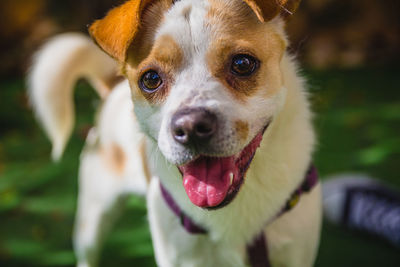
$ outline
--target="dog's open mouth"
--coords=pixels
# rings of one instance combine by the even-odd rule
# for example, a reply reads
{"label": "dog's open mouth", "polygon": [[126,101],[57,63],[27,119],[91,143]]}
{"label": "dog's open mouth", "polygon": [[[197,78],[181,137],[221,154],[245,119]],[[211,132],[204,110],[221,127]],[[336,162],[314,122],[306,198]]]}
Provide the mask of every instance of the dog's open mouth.
{"label": "dog's open mouth", "polygon": [[182,174],[183,178],[183,185],[189,198],[194,205],[204,208],[214,209],[222,207],[230,203],[239,191],[244,179],[245,174],[254,156],[257,149],[260,145],[264,132],[266,128],[256,135],[253,139],[242,151],[235,155],[228,157],[214,157],[202,156],[184,165],[178,167]]}

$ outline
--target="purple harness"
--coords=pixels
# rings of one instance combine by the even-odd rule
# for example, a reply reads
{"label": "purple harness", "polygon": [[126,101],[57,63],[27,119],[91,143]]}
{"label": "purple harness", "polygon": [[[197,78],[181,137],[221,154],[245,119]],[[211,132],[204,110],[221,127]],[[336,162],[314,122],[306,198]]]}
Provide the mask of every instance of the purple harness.
{"label": "purple harness", "polygon": [[[253,267],[271,267],[268,252],[268,248],[265,236],[262,230],[255,238],[252,243],[247,245],[247,253],[250,264]],[[276,218],[292,209],[298,202],[302,194],[310,192],[318,182],[318,175],[317,170],[314,165],[311,165],[307,172],[302,184],[295,190]],[[160,182],[161,193],[166,203],[176,216],[180,218],[181,224],[189,234],[205,234],[208,232],[203,228],[195,224],[187,215],[185,215],[164,186]]]}

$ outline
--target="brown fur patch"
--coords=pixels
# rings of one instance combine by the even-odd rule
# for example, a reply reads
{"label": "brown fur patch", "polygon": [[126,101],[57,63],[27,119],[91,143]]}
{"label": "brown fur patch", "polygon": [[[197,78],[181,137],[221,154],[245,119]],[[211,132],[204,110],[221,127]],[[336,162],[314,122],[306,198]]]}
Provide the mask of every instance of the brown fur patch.
{"label": "brown fur patch", "polygon": [[[156,42],[155,46],[150,55],[150,59],[146,59],[151,61],[153,60],[157,61],[160,65],[169,72],[174,72],[180,68],[183,60],[183,52],[179,45],[175,41],[172,36],[166,35],[162,35]],[[146,62],[142,63],[146,65]]]}
{"label": "brown fur patch", "polygon": [[[217,78],[226,86],[236,99],[243,101],[248,97],[258,92],[261,88],[265,89],[265,96],[269,96],[275,94],[282,84],[282,79],[280,69],[280,62],[286,47],[285,42],[269,23],[261,23],[256,17],[250,8],[242,2],[233,1],[228,4],[225,2],[210,0],[211,6],[208,13],[208,19],[209,27],[216,33],[212,35],[218,37],[213,40],[207,55],[207,62],[213,76]],[[250,77],[237,77],[231,73],[230,68],[232,61],[232,57],[237,54],[248,54],[259,60],[259,67]]]}
{"label": "brown fur patch", "polygon": [[144,174],[146,179],[147,184],[150,184],[151,178],[151,173],[148,164],[147,160],[146,145],[144,140],[143,140],[140,145],[140,153],[142,161]]}
{"label": "brown fur patch", "polygon": [[110,169],[116,173],[121,175],[124,171],[126,166],[126,161],[127,159],[125,154],[123,150],[118,144],[114,143],[111,144],[101,149],[101,153],[105,162],[105,163]]}
{"label": "brown fur patch", "polygon": [[[127,69],[128,78],[131,84],[131,88],[135,88],[133,93],[134,97],[138,97],[143,96],[148,101],[153,104],[158,104],[164,101],[168,94],[172,83],[173,83],[176,72],[181,68],[183,61],[183,51],[171,36],[167,35],[162,35],[155,43],[148,57],[142,61],[136,69],[131,68]],[[138,84],[142,75],[149,70],[155,70],[162,77],[163,82],[159,89],[153,93],[149,93],[141,90]]]}
{"label": "brown fur patch", "polygon": [[110,91],[118,84],[124,80],[124,77],[120,75],[114,75],[110,77],[109,77],[104,80],[104,82],[106,85],[110,90]]}
{"label": "brown fur patch", "polygon": [[101,78],[98,80],[92,80],[93,85],[95,89],[99,95],[103,100],[107,98],[116,85],[124,80],[124,77],[120,75],[114,74],[111,75],[107,77]]}
{"label": "brown fur patch", "polygon": [[245,141],[247,139],[249,132],[249,128],[248,123],[244,121],[238,120],[237,122],[236,120],[234,124],[235,130],[241,141]]}

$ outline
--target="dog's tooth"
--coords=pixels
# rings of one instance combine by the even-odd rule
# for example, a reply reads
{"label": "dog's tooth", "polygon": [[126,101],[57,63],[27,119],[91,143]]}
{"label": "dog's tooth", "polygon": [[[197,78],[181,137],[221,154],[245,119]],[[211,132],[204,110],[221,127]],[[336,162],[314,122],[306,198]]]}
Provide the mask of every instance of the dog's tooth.
{"label": "dog's tooth", "polygon": [[230,185],[234,184],[233,183],[234,174],[232,172],[229,174],[230,180]]}

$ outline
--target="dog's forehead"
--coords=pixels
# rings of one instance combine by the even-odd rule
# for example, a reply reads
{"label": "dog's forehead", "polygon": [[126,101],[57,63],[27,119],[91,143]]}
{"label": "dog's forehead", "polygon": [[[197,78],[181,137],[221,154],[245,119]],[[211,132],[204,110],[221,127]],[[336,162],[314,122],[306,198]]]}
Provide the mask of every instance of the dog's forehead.
{"label": "dog's forehead", "polygon": [[197,64],[211,50],[218,48],[223,50],[224,46],[232,48],[234,43],[245,43],[249,44],[246,48],[252,46],[259,49],[256,39],[263,40],[265,35],[266,24],[260,23],[253,11],[242,0],[182,0],[176,2],[164,15],[163,20],[156,32],[154,39],[156,42],[166,35],[170,36],[182,50],[185,60],[195,59]]}
{"label": "dog's forehead", "polygon": [[210,30],[207,26],[206,20],[208,7],[209,5],[208,1],[196,0],[185,0],[176,2],[170,10],[165,14],[163,23],[160,26],[156,34],[156,41],[166,35],[171,36],[181,48],[186,58],[192,58],[196,52],[196,54],[202,54],[207,50],[209,42],[209,34]]}

